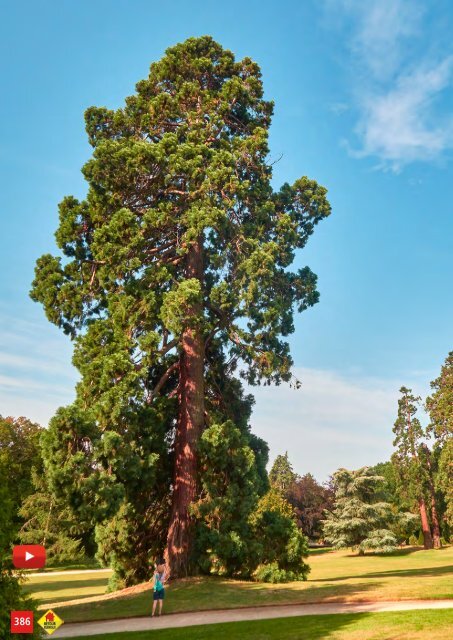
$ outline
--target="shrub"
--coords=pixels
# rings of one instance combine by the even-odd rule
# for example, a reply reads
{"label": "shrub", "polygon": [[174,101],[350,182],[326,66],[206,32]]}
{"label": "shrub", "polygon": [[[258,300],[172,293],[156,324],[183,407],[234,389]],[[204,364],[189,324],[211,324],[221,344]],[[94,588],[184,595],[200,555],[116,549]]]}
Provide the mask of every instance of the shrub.
{"label": "shrub", "polygon": [[254,549],[255,545],[253,531],[249,521],[250,515],[256,509],[261,481],[258,474],[255,454],[250,445],[248,434],[244,433],[231,420],[220,424],[213,424],[204,431],[199,446],[202,491],[199,501],[193,505],[193,514],[196,519],[196,540],[194,556],[195,563],[203,573],[241,577],[248,577],[256,566]]}
{"label": "shrub", "polygon": [[254,579],[260,582],[273,583],[284,583],[292,581],[302,580],[306,579],[303,574],[299,574],[279,568],[277,561],[272,563],[259,565],[253,575]]}
{"label": "shrub", "polygon": [[259,499],[259,493],[262,482],[259,477],[256,455],[251,446],[249,434],[242,432],[231,420],[220,424],[213,424],[204,431],[199,448],[202,490],[200,499],[193,507],[193,514],[197,522],[194,558],[197,567],[204,573],[259,579],[258,575],[263,575],[267,581],[305,580],[309,569],[302,559],[308,555],[307,540],[296,524],[292,507],[277,490],[272,489]]}
{"label": "shrub", "polygon": [[[296,524],[292,506],[288,503],[278,490],[272,489],[260,499],[256,510],[250,519],[258,546],[258,566],[253,577],[263,576],[263,581],[274,582],[279,582],[295,580],[306,580],[309,572],[309,567],[304,562],[304,558],[308,556],[307,540]],[[270,575],[276,578],[271,580]]]}

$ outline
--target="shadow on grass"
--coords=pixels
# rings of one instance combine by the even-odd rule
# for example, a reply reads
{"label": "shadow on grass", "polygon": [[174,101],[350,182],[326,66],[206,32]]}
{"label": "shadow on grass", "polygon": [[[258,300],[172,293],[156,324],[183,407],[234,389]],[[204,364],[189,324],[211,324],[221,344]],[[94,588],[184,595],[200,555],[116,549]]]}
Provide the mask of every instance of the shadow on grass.
{"label": "shadow on grass", "polygon": [[[101,587],[107,588],[108,578],[106,577],[88,580],[81,578],[72,580],[62,579],[56,577],[52,580],[43,579],[38,582],[32,583],[28,582],[24,584],[22,588],[28,593],[39,592],[43,592],[74,591],[74,595],[69,597],[72,599],[83,597],[77,594],[78,590],[87,588],[89,589]],[[68,600],[69,598],[67,593],[59,600]],[[49,573],[49,578],[52,576]]]}
{"label": "shadow on grass", "polygon": [[[351,614],[329,615],[257,620],[238,622],[222,623],[184,627],[183,632],[184,640],[309,640],[326,640],[337,637],[339,632],[347,633],[347,629],[358,621],[366,618],[371,614],[364,613],[360,614]],[[127,636],[128,640],[153,640],[156,636],[161,640],[180,640],[182,629],[178,628],[141,632],[129,632]],[[98,636],[100,640],[123,640],[124,634],[114,633],[106,635]]]}
{"label": "shadow on grass", "polygon": [[[225,623],[202,627],[184,629],[184,640],[229,640],[233,639],[250,640],[327,640],[332,637],[336,637],[338,632],[344,631],[356,621],[358,615],[364,618],[370,614],[352,614],[311,616],[282,619],[273,619],[235,623]],[[175,635],[160,636],[160,640],[172,640],[179,636]],[[130,640],[139,640],[137,637]]]}
{"label": "shadow on grass", "polygon": [[424,550],[425,549],[421,546],[417,547],[411,547],[399,548],[393,551],[388,552],[378,551],[369,551],[361,555],[356,551],[344,555],[344,557],[349,558],[358,558],[365,559],[363,558],[384,557],[393,558],[398,557],[402,557],[410,555]]}
{"label": "shadow on grass", "polygon": [[453,565],[448,566],[436,567],[394,570],[375,572],[365,574],[361,574],[361,577],[380,577],[397,576],[395,577],[408,576],[434,577],[446,574],[453,574]]}
{"label": "shadow on grass", "polygon": [[395,569],[386,571],[374,572],[370,572],[357,575],[344,576],[318,579],[316,582],[339,582],[350,579],[361,578],[397,577],[433,577],[452,574],[453,576],[453,565],[448,566],[434,567],[424,567],[409,569]]}
{"label": "shadow on grass", "polygon": [[328,553],[332,553],[333,551],[332,547],[327,547],[325,548],[310,548],[309,551],[309,555],[308,557],[316,555],[320,555]]}
{"label": "shadow on grass", "polygon": [[42,572],[54,572],[74,570],[95,570],[104,568],[101,564],[93,559],[94,560],[88,560],[75,563],[57,564],[59,565],[48,564]]}
{"label": "shadow on grass", "polygon": [[[165,613],[180,613],[192,611],[202,611],[251,607],[265,607],[271,605],[309,604],[323,601],[338,602],[362,594],[365,601],[367,590],[376,588],[381,583],[359,582],[352,584],[338,584],[308,585],[302,590],[297,591],[277,585],[275,589],[267,585],[239,582],[235,583],[212,579],[204,583],[184,581],[171,585],[166,594],[165,603]],[[63,607],[59,610],[65,621],[72,622],[146,616],[150,614],[152,603],[152,594],[150,590],[132,595],[101,601]]]}

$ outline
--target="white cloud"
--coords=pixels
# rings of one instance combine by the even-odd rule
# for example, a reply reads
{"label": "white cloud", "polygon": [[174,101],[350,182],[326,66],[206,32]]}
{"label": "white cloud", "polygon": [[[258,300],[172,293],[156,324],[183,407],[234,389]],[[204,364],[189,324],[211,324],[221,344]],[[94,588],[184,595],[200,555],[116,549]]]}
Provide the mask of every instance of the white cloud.
{"label": "white cloud", "polygon": [[340,115],[349,110],[349,105],[343,102],[335,102],[329,105],[329,110],[336,115]]}
{"label": "white cloud", "polygon": [[[407,164],[416,161],[431,161],[442,157],[444,153],[453,147],[453,120],[451,116],[440,117],[436,104],[452,87],[453,59],[449,51],[441,51],[435,56],[432,51],[437,35],[425,15],[425,7],[415,0],[344,0],[338,3],[327,0],[326,8],[331,12],[339,7],[342,18],[341,30],[348,41],[350,64],[354,72],[354,86],[352,90],[358,114],[358,122],[355,129],[360,147],[355,150],[349,141],[345,144],[353,156],[378,158],[378,167],[398,171]],[[432,52],[426,54],[428,42]]]}
{"label": "white cloud", "polygon": [[392,76],[399,68],[404,55],[404,47],[408,40],[420,33],[420,23],[423,12],[416,2],[404,0],[369,0],[365,2],[359,0],[349,1],[343,6],[356,17],[356,27],[352,42],[352,50],[366,65],[375,78],[383,80]]}
{"label": "white cloud", "polygon": [[398,392],[402,382],[360,377],[346,377],[333,372],[311,369],[296,369],[294,373],[302,382],[301,389],[295,390],[286,385],[252,388],[251,392],[257,398],[251,422],[253,431],[269,443],[271,461],[278,455],[287,451],[296,471],[301,474],[311,472],[320,480],[324,480],[339,467],[356,468],[388,459],[391,454],[393,436],[392,429],[396,416]]}
{"label": "white cloud", "polygon": [[67,337],[60,334],[57,329],[43,321],[34,322],[26,318],[12,319],[0,306],[0,361],[0,415],[25,416],[45,426],[58,407],[72,402],[74,398],[74,389],[78,374],[71,365],[71,354],[72,348]]}
{"label": "white cloud", "polygon": [[9,367],[14,369],[44,372],[66,376],[71,375],[68,369],[68,362],[61,361],[54,355],[48,359],[48,352],[46,352],[46,356],[43,357],[44,354],[38,352],[31,356],[23,356],[10,353],[6,353],[2,351],[2,347],[0,344],[0,365]]}
{"label": "white cloud", "polygon": [[395,87],[385,93],[365,95],[362,100],[362,113],[357,128],[357,132],[362,142],[362,148],[356,156],[377,156],[386,165],[397,171],[405,164],[419,160],[431,160],[437,158],[447,149],[453,147],[453,119],[436,121],[433,117],[432,104],[436,96],[450,85],[453,68],[453,57],[450,56],[435,66],[427,69],[421,69],[410,75],[400,76]]}

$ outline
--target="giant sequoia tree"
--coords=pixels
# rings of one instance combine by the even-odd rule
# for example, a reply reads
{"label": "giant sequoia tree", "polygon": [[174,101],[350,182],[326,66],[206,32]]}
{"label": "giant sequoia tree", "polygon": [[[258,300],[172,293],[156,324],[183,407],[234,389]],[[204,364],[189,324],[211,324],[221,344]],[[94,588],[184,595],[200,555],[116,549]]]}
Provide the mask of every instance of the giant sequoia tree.
{"label": "giant sequoia tree", "polygon": [[431,382],[432,394],[426,401],[426,406],[431,419],[429,430],[434,436],[436,440],[436,444],[440,451],[439,460],[438,485],[444,494],[446,505],[446,521],[453,530],[453,350],[448,355],[441,369],[440,376]]}
{"label": "giant sequoia tree", "polygon": [[[171,505],[168,526],[167,554],[173,576],[185,572],[191,546],[191,505],[197,498],[197,443],[216,411],[229,418],[228,393],[235,395],[232,374],[236,371],[252,384],[289,381],[292,363],[286,338],[294,330],[293,313],[317,303],[316,276],[307,268],[290,271],[296,250],[304,247],[316,224],[331,212],[324,188],[304,177],[275,191],[271,185],[272,167],[268,159],[268,135],[273,105],[264,99],[259,66],[250,59],[237,60],[209,37],[191,39],[168,50],[160,61],[151,65],[149,77],[139,82],[121,110],[92,107],[86,111],[86,129],[94,153],[82,170],[89,186],[85,200],[66,196],[60,206],[60,224],[55,236],[63,257],[44,255],[38,261],[31,296],[43,304],[48,318],[75,340],[74,362],[81,374],[75,407],[59,413],[48,444],[61,453],[57,464],[78,479],[77,486],[105,487],[95,504],[106,513],[111,504],[124,505],[124,482],[143,477],[143,466],[148,470],[146,482],[166,485],[168,469],[162,443],[170,449],[172,462]],[[141,492],[140,505],[149,498],[141,479],[134,491]],[[64,453],[56,440],[65,424]],[[163,508],[160,498],[153,495],[158,509]],[[143,518],[137,514],[137,528]]]}
{"label": "giant sequoia tree", "polygon": [[[398,402],[398,416],[393,429],[395,435],[394,444],[396,450],[392,457],[392,462],[395,467],[403,495],[416,503],[420,514],[421,527],[423,534],[425,549],[440,548],[440,531],[434,487],[431,459],[431,452],[424,441],[426,434],[419,420],[416,416],[420,398],[413,395],[412,390],[402,386],[400,390],[401,396]],[[427,504],[431,506],[431,520],[430,518]]]}

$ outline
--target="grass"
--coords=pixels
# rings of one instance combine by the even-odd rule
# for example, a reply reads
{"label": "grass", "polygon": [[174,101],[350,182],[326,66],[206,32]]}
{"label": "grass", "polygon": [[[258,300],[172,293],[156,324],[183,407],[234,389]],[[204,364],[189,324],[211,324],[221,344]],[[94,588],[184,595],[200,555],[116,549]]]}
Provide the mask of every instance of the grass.
{"label": "grass", "polygon": [[72,562],[68,562],[61,564],[57,565],[47,564],[44,569],[32,570],[27,571],[26,573],[32,575],[35,573],[46,573],[66,571],[75,570],[94,570],[102,568],[99,562],[93,558],[83,558],[79,561]]}
{"label": "grass", "polygon": [[50,572],[44,576],[36,576],[30,575],[28,580],[23,586],[24,591],[33,595],[41,604],[60,602],[74,599],[83,598],[105,594],[110,573],[100,573],[92,572],[78,576],[79,575],[55,576]]}
{"label": "grass", "polygon": [[47,565],[44,571],[55,572],[53,571],[76,570],[81,570],[98,569],[102,568],[99,562],[93,558],[84,558],[79,561],[73,562],[67,562],[63,564],[56,566],[51,565]]}
{"label": "grass", "polygon": [[[437,551],[428,551],[412,549],[390,554],[368,555],[360,557],[346,552],[332,552],[312,555],[308,560],[312,569],[308,581],[276,585],[232,580],[215,577],[191,578],[178,581],[170,585],[165,602],[166,613],[276,604],[327,602],[350,602],[413,599],[440,599],[453,597],[453,546]],[[68,622],[148,615],[151,607],[151,594],[147,584],[137,588],[134,593],[96,602],[90,602],[58,608],[58,613]],[[35,595],[44,603],[56,602],[105,592],[109,574],[88,574],[83,576],[51,577],[32,578],[27,585],[27,590]]]}
{"label": "grass", "polygon": [[[286,640],[402,640],[447,640],[450,636],[453,623],[453,610],[419,610],[406,612],[346,614],[311,616],[254,621],[225,623],[202,626],[185,627],[183,632],[184,640],[269,640],[273,639]],[[106,634],[95,636],[100,640],[124,640],[127,634],[127,640],[181,640],[181,628],[151,631]]]}

